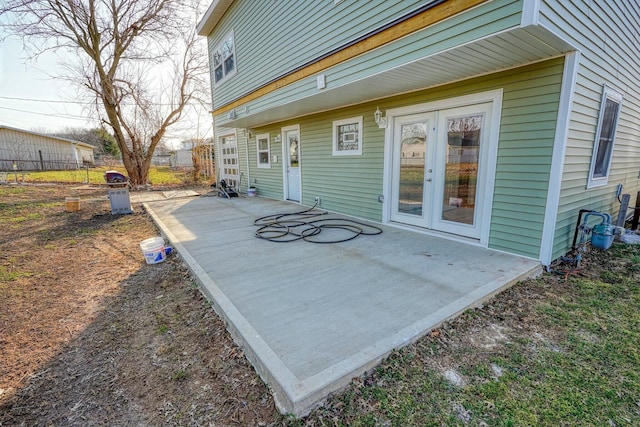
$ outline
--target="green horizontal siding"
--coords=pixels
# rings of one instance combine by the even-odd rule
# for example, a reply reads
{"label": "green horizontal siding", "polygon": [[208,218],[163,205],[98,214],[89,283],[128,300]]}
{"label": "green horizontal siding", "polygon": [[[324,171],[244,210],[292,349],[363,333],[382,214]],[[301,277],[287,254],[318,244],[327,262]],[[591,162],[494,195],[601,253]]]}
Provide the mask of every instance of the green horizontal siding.
{"label": "green horizontal siding", "polygon": [[[396,1],[386,0],[364,1],[346,1],[334,6],[332,1],[324,0],[297,2],[293,10],[290,2],[257,2],[248,0],[235,2],[209,38],[209,47],[212,51],[219,41],[233,28],[236,39],[237,74],[213,89],[214,109],[226,104],[254,90],[264,84],[396,18],[404,15],[422,5],[424,1]],[[396,66],[517,26],[520,22],[522,0],[495,0],[443,21],[382,47],[358,56],[332,68],[332,84],[341,85]],[[261,98],[258,103],[252,104],[252,109],[260,109],[301,98],[317,90],[305,80],[288,85],[285,89]],[[291,17],[288,22],[283,16]]]}
{"label": "green horizontal siding", "polygon": [[401,0],[345,1],[336,5],[330,0],[276,1],[236,0],[208,38],[210,52],[222,40],[229,31],[233,29],[236,39],[236,56],[239,75],[220,85],[219,90],[214,91],[215,106],[224,103],[322,55],[343,44],[408,12],[424,4],[424,0]]}
{"label": "green horizontal siding", "polygon": [[[368,108],[357,107],[340,111],[339,114],[317,119],[311,117],[301,122],[303,189],[303,203],[311,205],[316,196],[321,197],[323,209],[347,213],[354,216],[377,221],[381,219],[382,205],[377,201],[378,195],[382,194],[382,184],[384,160],[384,145],[383,136],[379,131]],[[363,154],[359,156],[332,156],[333,136],[332,138],[333,120],[363,116]]]}
{"label": "green horizontal siding", "polygon": [[[384,159],[384,131],[378,128],[373,121],[373,112],[378,105],[383,110],[424,103],[499,88],[503,88],[503,105],[489,244],[490,247],[535,258],[539,256],[556,122],[563,68],[563,57],[524,67],[439,87],[328,112],[254,130],[256,135],[267,131],[274,135],[283,126],[299,123],[301,140],[302,204],[312,205],[315,196],[321,197],[322,208],[376,221],[382,220],[382,204],[378,202],[378,196],[382,194]],[[332,121],[358,116],[364,116],[363,156],[332,157]],[[282,169],[280,163],[271,170],[253,169],[250,177],[257,177],[258,192],[269,197],[282,198]],[[272,152],[281,157],[282,144],[274,144],[272,138]],[[249,145],[251,159],[255,159],[255,134]]]}
{"label": "green horizontal siding", "polygon": [[[567,252],[570,248],[580,209],[592,209],[607,212],[616,218],[620,205],[615,198],[616,185],[620,183],[624,185],[624,193],[632,194],[632,204],[640,186],[638,175],[640,168],[640,128],[637,123],[640,112],[640,47],[637,28],[640,21],[640,9],[635,1],[543,0],[540,9],[541,22],[555,33],[571,41],[581,52],[567,143],[558,215],[552,256],[556,258]],[[624,95],[619,121],[608,184],[603,187],[586,189],[604,84]]]}
{"label": "green horizontal siding", "polygon": [[[330,211],[343,212],[361,218],[379,221],[381,217],[381,204],[377,202],[378,195],[382,193],[382,183],[384,159],[384,147],[383,136],[373,121],[369,110],[363,111],[361,107],[342,111],[339,117],[328,117],[309,116],[294,122],[281,123],[254,130],[249,142],[251,173],[251,181],[256,180],[255,185],[259,195],[277,199],[283,199],[283,158],[282,143],[275,143],[275,136],[280,134],[281,128],[295,124],[300,125],[300,157],[302,184],[302,204],[313,205],[315,197],[321,197],[322,202],[321,207]],[[332,124],[334,120],[359,116],[364,115],[363,144],[363,156],[332,156]],[[271,136],[271,156],[278,155],[278,162],[272,164],[270,169],[257,168],[256,136],[268,132]]]}

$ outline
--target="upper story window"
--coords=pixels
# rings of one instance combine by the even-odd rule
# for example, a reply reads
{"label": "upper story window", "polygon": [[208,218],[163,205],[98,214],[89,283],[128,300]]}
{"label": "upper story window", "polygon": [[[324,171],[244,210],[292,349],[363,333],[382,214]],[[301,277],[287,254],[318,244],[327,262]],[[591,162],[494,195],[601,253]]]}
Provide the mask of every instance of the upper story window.
{"label": "upper story window", "polygon": [[213,53],[212,58],[214,74],[214,84],[217,84],[226,78],[235,73],[236,69],[234,36],[233,32],[230,32],[223,41],[219,43]]}
{"label": "upper story window", "polygon": [[362,132],[363,120],[361,116],[353,118],[341,120],[333,122],[333,156],[346,155],[362,155]]}
{"label": "upper story window", "polygon": [[608,182],[618,120],[623,96],[619,93],[605,87],[603,93],[602,101],[593,152],[588,184],[588,188],[606,185]]}

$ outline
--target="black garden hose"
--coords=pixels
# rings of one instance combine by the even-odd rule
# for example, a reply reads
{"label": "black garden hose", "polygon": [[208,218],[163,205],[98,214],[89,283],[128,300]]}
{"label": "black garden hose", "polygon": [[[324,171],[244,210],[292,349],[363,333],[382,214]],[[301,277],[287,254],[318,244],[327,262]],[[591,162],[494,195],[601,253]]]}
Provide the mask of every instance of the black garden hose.
{"label": "black garden hose", "polygon": [[[350,219],[325,217],[317,218],[321,216],[328,215],[327,211],[316,210],[317,202],[311,208],[291,213],[279,213],[265,216],[255,220],[254,224],[259,227],[255,233],[256,237],[270,241],[284,243],[302,240],[312,243],[325,244],[346,242],[362,235],[377,235],[382,233],[382,229],[372,225]],[[341,239],[323,240],[318,237],[324,229],[337,229],[349,233],[347,237]]]}

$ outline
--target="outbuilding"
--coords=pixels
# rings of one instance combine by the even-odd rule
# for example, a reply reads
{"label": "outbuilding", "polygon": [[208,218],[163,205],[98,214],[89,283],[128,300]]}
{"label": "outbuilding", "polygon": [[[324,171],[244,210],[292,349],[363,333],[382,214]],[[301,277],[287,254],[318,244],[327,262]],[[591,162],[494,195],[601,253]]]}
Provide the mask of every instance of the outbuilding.
{"label": "outbuilding", "polygon": [[75,169],[84,165],[94,165],[94,149],[92,145],[77,141],[6,126],[0,126],[0,170],[8,171],[13,170],[27,171],[38,170],[56,170]]}

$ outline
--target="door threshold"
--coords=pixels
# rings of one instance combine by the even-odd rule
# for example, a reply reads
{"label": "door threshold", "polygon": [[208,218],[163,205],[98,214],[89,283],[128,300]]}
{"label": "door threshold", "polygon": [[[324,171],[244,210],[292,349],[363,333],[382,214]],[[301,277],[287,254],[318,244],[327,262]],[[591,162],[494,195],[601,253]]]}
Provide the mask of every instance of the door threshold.
{"label": "door threshold", "polygon": [[472,238],[434,230],[408,224],[401,223],[392,221],[388,221],[385,225],[391,226],[397,228],[422,234],[468,244],[475,246],[484,248],[488,248],[487,244],[482,244],[479,239]]}

